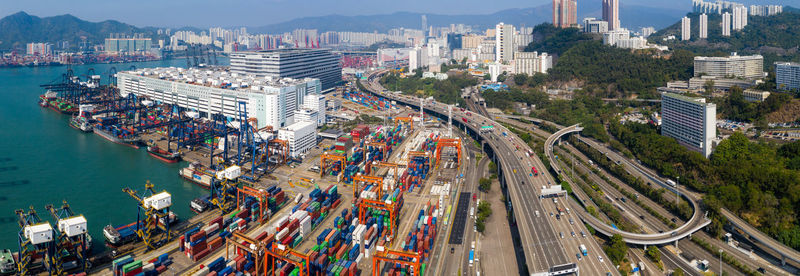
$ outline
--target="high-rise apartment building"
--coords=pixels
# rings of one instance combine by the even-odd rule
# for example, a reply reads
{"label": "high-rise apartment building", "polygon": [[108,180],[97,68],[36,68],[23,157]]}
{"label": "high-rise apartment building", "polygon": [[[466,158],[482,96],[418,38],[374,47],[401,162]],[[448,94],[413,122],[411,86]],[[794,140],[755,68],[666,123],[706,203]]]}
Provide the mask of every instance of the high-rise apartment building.
{"label": "high-rise apartment building", "polygon": [[306,96],[320,95],[321,84],[318,79],[306,78],[300,79],[245,76],[225,70],[172,68],[149,68],[117,73],[119,90],[122,95],[134,94],[138,96],[146,96],[150,99],[196,111],[207,117],[217,114],[233,118],[238,117],[238,102],[247,102],[247,118],[256,118],[259,129],[270,125],[275,129],[291,125],[294,120],[294,114],[304,101]]}
{"label": "high-rise apartment building", "polygon": [[427,23],[427,19],[426,15],[421,15],[421,30],[425,33],[427,33],[428,29]]}
{"label": "high-rise apartment building", "polygon": [[547,73],[548,69],[552,68],[552,56],[550,56],[546,53],[542,53],[540,56],[537,52],[516,52],[514,62],[514,74],[522,74],[533,75],[536,73]]}
{"label": "high-rise apartment building", "polygon": [[707,33],[708,17],[705,13],[699,16],[699,33],[698,38],[706,38],[708,37]]}
{"label": "high-rise apartment building", "polygon": [[121,53],[140,52],[144,52],[149,50],[152,46],[152,40],[149,38],[105,38],[105,52],[110,53]]}
{"label": "high-rise apartment building", "polygon": [[26,54],[32,56],[45,56],[52,55],[52,44],[48,43],[28,43],[26,49]]}
{"label": "high-rise apartment building", "polygon": [[730,36],[731,34],[731,14],[727,12],[726,12],[722,14],[721,27],[721,32],[722,36]]}
{"label": "high-rise apartment building", "polygon": [[608,22],[608,26],[609,30],[615,30],[620,28],[619,13],[619,0],[602,0],[602,12],[604,21]]}
{"label": "high-rise apartment building", "polygon": [[777,88],[781,90],[796,90],[800,89],[800,63],[788,62],[775,62],[776,70],[775,68],[776,76],[776,80]]}
{"label": "high-rise apartment building", "polygon": [[646,38],[655,33],[655,28],[653,27],[642,27],[641,30],[641,36]]}
{"label": "high-rise apartment building", "polygon": [[708,158],[712,152],[713,140],[716,136],[716,105],[712,103],[706,103],[705,98],[694,98],[671,93],[662,93],[662,108],[661,113],[662,117],[661,134],[675,139],[681,144],[693,151],[698,151]]}
{"label": "high-rise apartment building", "polygon": [[742,30],[747,24],[747,18],[748,16],[747,7],[741,5],[733,7],[733,30]]}
{"label": "high-rise apartment building", "polygon": [[329,91],[342,81],[342,69],[339,63],[339,58],[332,54],[329,49],[277,49],[247,52],[235,52],[230,54],[230,72],[261,77],[267,76],[275,78],[292,78],[296,79],[309,78],[318,78],[322,83],[322,91]]}
{"label": "high-rise apartment building", "polygon": [[735,77],[746,78],[760,78],[764,77],[763,70],[763,56],[759,55],[745,56],[740,56],[735,53],[728,57],[704,57],[700,56],[694,57],[694,77],[707,76],[723,78]]}
{"label": "high-rise apartment building", "polygon": [[498,62],[510,61],[513,59],[515,50],[514,43],[514,25],[506,24],[502,23],[497,24],[495,30],[495,55],[496,53],[495,61]]}
{"label": "high-rise apartment building", "polygon": [[681,20],[681,40],[686,41],[691,39],[691,22],[690,18],[684,16]]}
{"label": "high-rise apartment building", "polygon": [[570,27],[577,24],[577,0],[553,0],[553,23],[556,27],[565,28]]}

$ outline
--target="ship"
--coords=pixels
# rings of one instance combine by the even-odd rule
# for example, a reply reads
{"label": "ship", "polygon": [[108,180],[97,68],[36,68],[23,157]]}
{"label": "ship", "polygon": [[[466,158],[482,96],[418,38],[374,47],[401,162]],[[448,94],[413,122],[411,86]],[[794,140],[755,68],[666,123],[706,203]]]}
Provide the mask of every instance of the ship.
{"label": "ship", "polygon": [[121,129],[116,126],[104,126],[101,124],[95,124],[93,131],[97,134],[106,139],[115,143],[116,143],[132,147],[137,149],[140,148],[140,144],[141,138],[133,134],[129,134],[127,130]]}
{"label": "ship", "polygon": [[211,185],[213,181],[213,177],[208,173],[206,173],[206,169],[198,162],[192,162],[189,166],[180,170],[179,174],[185,179],[195,183],[203,188],[210,189]]}
{"label": "ship", "polygon": [[[136,221],[126,225],[117,226],[107,225],[103,228],[103,234],[106,240],[106,244],[112,248],[116,248],[129,243],[135,242],[140,239],[136,232],[137,228],[144,229],[144,220],[137,226]],[[171,210],[167,216],[169,225],[175,224],[178,220],[177,217]],[[163,226],[164,222],[163,219],[159,219],[159,224]]]}
{"label": "ship", "polygon": [[210,195],[206,195],[197,198],[190,201],[190,208],[195,212],[199,214],[207,210],[209,206]]}
{"label": "ship", "polygon": [[76,114],[78,112],[78,108],[73,106],[72,104],[65,102],[57,98],[55,98],[48,101],[47,107],[57,112],[70,115]]}
{"label": "ship", "polygon": [[92,132],[93,128],[92,124],[89,121],[86,117],[74,116],[76,117],[71,118],[69,125],[74,128],[80,130],[84,132]]}
{"label": "ship", "polygon": [[10,275],[15,274],[17,269],[14,256],[10,249],[3,249],[0,253],[0,275]]}
{"label": "ship", "polygon": [[148,146],[147,149],[148,154],[162,161],[169,163],[175,163],[180,161],[181,157],[179,152],[171,152],[167,150],[162,149],[153,143],[152,145]]}
{"label": "ship", "polygon": [[57,97],[57,93],[52,91],[47,91],[47,92],[39,97],[39,105],[43,107],[47,107],[49,106],[49,102],[53,100]]}

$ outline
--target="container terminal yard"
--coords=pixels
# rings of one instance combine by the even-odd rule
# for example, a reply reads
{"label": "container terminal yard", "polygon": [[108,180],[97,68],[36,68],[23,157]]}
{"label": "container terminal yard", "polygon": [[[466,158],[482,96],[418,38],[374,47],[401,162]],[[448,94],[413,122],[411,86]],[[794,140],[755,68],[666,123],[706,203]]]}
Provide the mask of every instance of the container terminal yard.
{"label": "container terminal yard", "polygon": [[[342,101],[342,115],[375,115],[383,119],[382,123],[358,124],[349,132],[334,139],[323,140],[300,158],[290,158],[288,142],[277,138],[270,127],[258,129],[254,118],[247,118],[247,102],[236,102],[236,118],[205,114],[132,94],[122,96],[113,85],[100,85],[98,75],[82,79],[67,73],[60,82],[43,85],[45,92],[39,99],[39,105],[70,117],[69,124],[78,131],[96,134],[110,142],[134,148],[145,148],[143,153],[165,162],[185,161],[186,166],[174,174],[208,189],[208,194],[187,202],[173,202],[171,193],[148,181],[122,190],[131,200],[114,204],[137,209],[136,219],[124,225],[101,225],[87,220],[69,207],[68,197],[57,207],[45,206],[50,217],[39,214],[33,206],[16,212],[19,222],[19,249],[3,251],[14,261],[3,265],[3,273],[22,275],[240,275],[436,275],[434,259],[446,249],[442,246],[451,235],[464,235],[464,221],[454,223],[455,212],[467,217],[465,206],[455,206],[460,184],[476,179],[464,179],[467,136],[434,119],[420,117],[420,113],[358,91],[352,83],[334,92],[333,97]],[[198,215],[184,218],[178,217],[169,209],[174,204],[188,204]],[[90,237],[86,231],[90,228],[102,227],[104,237]],[[101,254],[91,254],[90,247],[108,247]]]}

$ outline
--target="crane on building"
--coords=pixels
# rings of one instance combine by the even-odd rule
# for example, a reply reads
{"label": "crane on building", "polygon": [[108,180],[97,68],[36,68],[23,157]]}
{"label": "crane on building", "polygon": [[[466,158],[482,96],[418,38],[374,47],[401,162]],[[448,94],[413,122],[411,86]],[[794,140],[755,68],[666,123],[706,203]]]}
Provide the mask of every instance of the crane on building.
{"label": "crane on building", "polygon": [[55,249],[54,254],[51,258],[51,263],[54,265],[52,270],[54,275],[65,275],[67,270],[73,268],[72,264],[65,264],[65,261],[70,262],[74,262],[74,266],[79,272],[86,272],[89,266],[87,259],[90,248],[90,237],[87,231],[87,221],[83,215],[76,215],[70,207],[65,199],[60,208],[56,208],[51,204],[46,205],[45,207],[57,222],[56,240],[54,244]]}
{"label": "crane on building", "polygon": [[15,210],[15,214],[19,217],[19,225],[21,230],[18,234],[18,242],[19,248],[17,266],[17,272],[19,276],[36,275],[36,273],[30,270],[34,267],[34,258],[39,257],[44,267],[48,269],[49,275],[52,275],[52,264],[47,256],[52,256],[54,252],[53,240],[54,238],[54,231],[50,223],[41,219],[36,212],[32,205],[27,213],[21,209]]}
{"label": "crane on building", "polygon": [[168,192],[164,191],[157,193],[153,190],[154,186],[148,179],[145,185],[145,190],[140,194],[136,191],[126,187],[121,190],[129,195],[138,203],[136,233],[146,246],[147,250],[156,249],[163,245],[171,239],[170,225],[175,220],[169,216],[175,216],[169,211],[172,201],[171,196]]}

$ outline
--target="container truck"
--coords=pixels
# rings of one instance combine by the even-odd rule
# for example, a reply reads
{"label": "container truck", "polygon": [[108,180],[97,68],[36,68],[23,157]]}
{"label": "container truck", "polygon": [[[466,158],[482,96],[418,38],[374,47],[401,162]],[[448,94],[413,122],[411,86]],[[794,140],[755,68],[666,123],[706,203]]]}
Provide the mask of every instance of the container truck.
{"label": "container truck", "polygon": [[587,256],[588,254],[588,252],[585,245],[580,243],[579,248],[583,256]]}

